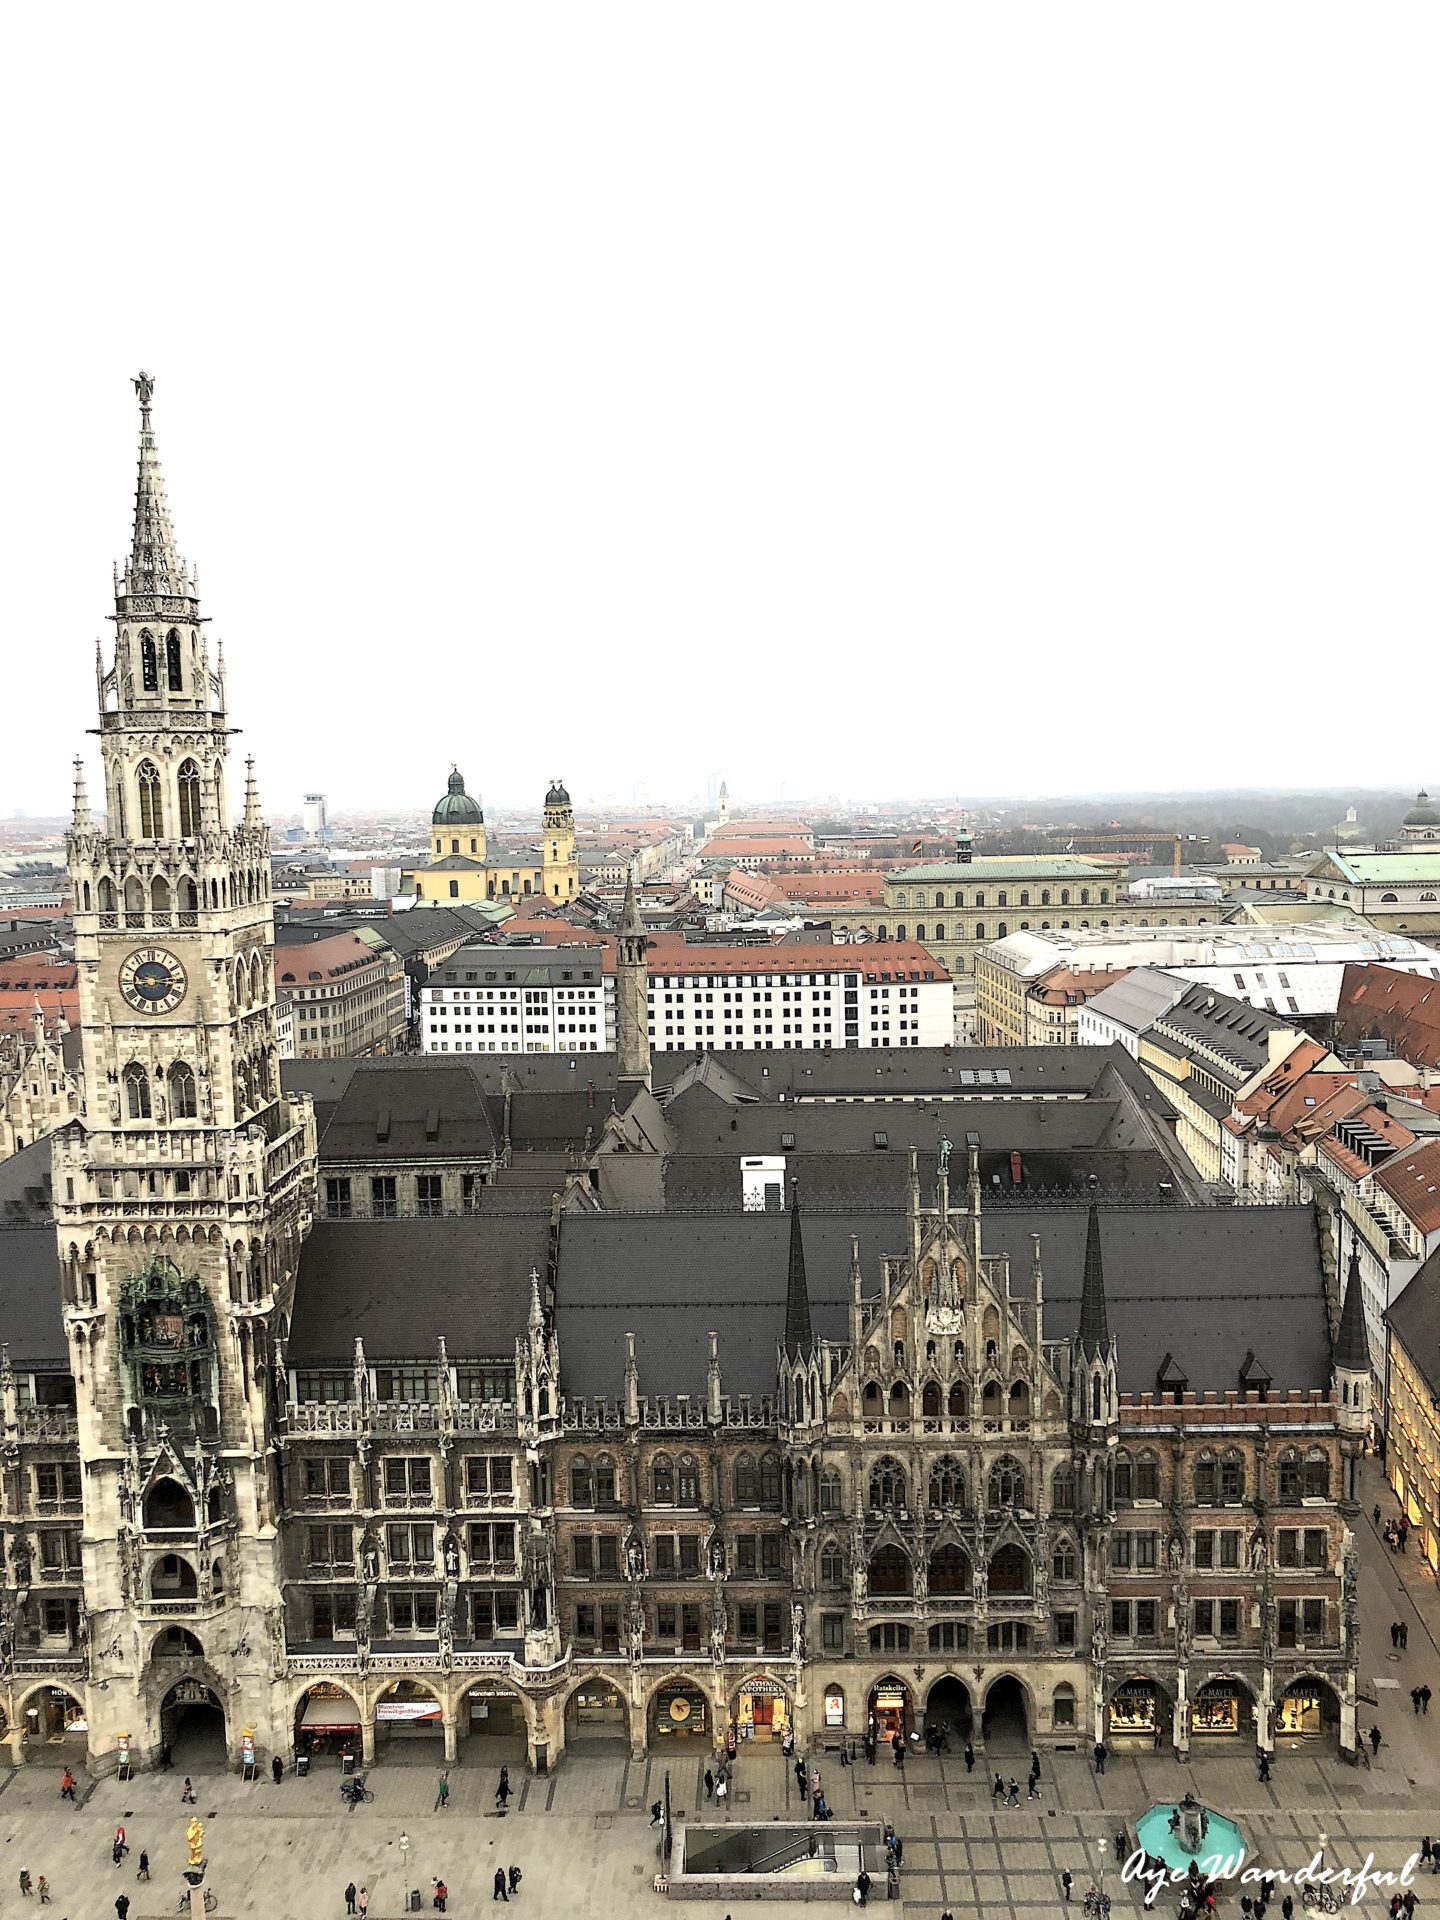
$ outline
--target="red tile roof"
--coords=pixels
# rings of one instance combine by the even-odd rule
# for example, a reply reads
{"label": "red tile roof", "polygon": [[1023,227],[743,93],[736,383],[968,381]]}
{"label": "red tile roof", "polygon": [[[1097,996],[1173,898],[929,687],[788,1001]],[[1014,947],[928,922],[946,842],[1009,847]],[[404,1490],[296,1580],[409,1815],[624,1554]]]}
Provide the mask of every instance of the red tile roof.
{"label": "red tile roof", "polygon": [[1440,1140],[1432,1138],[1396,1159],[1375,1175],[1375,1184],[1390,1196],[1423,1233],[1440,1232]]}
{"label": "red tile roof", "polygon": [[1358,1048],[1365,1039],[1380,1038],[1394,1055],[1416,1066],[1440,1066],[1440,980],[1375,964],[1348,963],[1344,969],[1336,1015],[1336,1038],[1344,1045]]}

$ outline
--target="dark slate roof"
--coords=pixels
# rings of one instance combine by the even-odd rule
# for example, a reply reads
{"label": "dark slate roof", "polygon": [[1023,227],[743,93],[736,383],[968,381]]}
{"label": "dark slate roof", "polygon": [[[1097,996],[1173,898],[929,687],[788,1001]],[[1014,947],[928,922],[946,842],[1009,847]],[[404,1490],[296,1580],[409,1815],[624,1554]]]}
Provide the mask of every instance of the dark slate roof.
{"label": "dark slate roof", "polygon": [[[626,1332],[635,1332],[642,1393],[704,1392],[708,1330],[718,1331],[725,1391],[759,1394],[773,1387],[776,1350],[784,1335],[789,1229],[786,1214],[566,1214],[562,1223],[556,1285],[563,1390],[571,1396],[620,1393]],[[1139,1207],[1100,1211],[1109,1329],[1117,1344],[1121,1389],[1131,1394],[1152,1391],[1168,1351],[1197,1392],[1236,1390],[1248,1350],[1267,1367],[1277,1392],[1330,1386],[1330,1345],[1315,1224],[1307,1208],[1185,1209]],[[1015,1207],[988,1212],[982,1235],[985,1251],[1010,1255],[1012,1293],[1028,1291],[1032,1231],[1042,1235],[1047,1339],[1068,1338],[1078,1327],[1087,1225],[1086,1209]],[[850,1234],[857,1233],[868,1294],[876,1291],[881,1256],[904,1251],[908,1238],[903,1214],[806,1213],[804,1223],[808,1291],[817,1336],[846,1339]]]}
{"label": "dark slate roof", "polygon": [[303,1247],[287,1353],[290,1366],[350,1364],[356,1336],[363,1338],[368,1359],[378,1362],[431,1357],[443,1335],[451,1360],[512,1357],[516,1337],[525,1329],[529,1305],[529,1272],[533,1266],[546,1275],[550,1209],[486,1213],[456,1218],[318,1223]]}
{"label": "dark slate roof", "polygon": [[483,1091],[463,1065],[426,1055],[419,1063],[425,1070],[399,1075],[376,1071],[370,1062],[361,1062],[328,1117],[320,1143],[320,1158],[327,1164],[353,1160],[481,1157],[498,1150],[498,1138]]}
{"label": "dark slate roof", "polygon": [[1440,1248],[1419,1267],[1408,1284],[1386,1311],[1384,1319],[1433,1394],[1440,1395]]}
{"label": "dark slate roof", "polygon": [[588,1131],[593,1142],[598,1137],[611,1107],[610,1093],[590,1095],[582,1084],[577,1090],[516,1092],[510,1103],[511,1144],[515,1152],[522,1154],[529,1147],[554,1149],[558,1146],[582,1146]]}
{"label": "dark slate roof", "polygon": [[62,1318],[57,1241],[50,1208],[51,1139],[47,1136],[0,1162],[0,1341],[7,1342],[16,1367],[68,1371],[69,1359]]}
{"label": "dark slate roof", "polygon": [[[1021,1184],[1015,1187],[1010,1152],[981,1149],[980,1174],[987,1201],[1009,1201],[1011,1195],[1064,1193],[1085,1197],[1093,1174],[1101,1193],[1147,1194],[1160,1200],[1171,1170],[1161,1155],[1151,1149],[1020,1153]],[[807,1152],[779,1148],[777,1132],[773,1155],[785,1159],[787,1175],[800,1181],[805,1208],[898,1210],[904,1206],[909,1170],[908,1151]],[[742,1198],[741,1150],[668,1155],[663,1168],[663,1200],[667,1209],[735,1208]],[[923,1195],[934,1195],[937,1156],[933,1146],[917,1155]],[[1012,1106],[1003,1110],[1012,1117],[1020,1110]]]}

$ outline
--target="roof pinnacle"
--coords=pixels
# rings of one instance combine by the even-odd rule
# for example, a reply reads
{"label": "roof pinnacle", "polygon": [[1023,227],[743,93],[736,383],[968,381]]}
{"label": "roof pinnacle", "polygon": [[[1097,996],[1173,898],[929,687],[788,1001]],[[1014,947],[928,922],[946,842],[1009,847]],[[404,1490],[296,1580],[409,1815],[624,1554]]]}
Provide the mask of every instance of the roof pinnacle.
{"label": "roof pinnacle", "polygon": [[72,830],[77,833],[90,833],[94,828],[89,806],[84,773],[83,761],[78,755],[74,762],[75,773],[73,791],[72,816]]}
{"label": "roof pinnacle", "polygon": [[793,1359],[808,1353],[814,1344],[799,1208],[799,1181],[792,1179],[792,1195],[786,1313],[785,1348],[787,1355]]}
{"label": "roof pinnacle", "polygon": [[169,596],[188,595],[194,591],[176,552],[156,443],[152,428],[150,403],[155,384],[153,377],[142,372],[133,381],[141,406],[141,434],[132,549],[125,570],[123,588],[126,593]]}

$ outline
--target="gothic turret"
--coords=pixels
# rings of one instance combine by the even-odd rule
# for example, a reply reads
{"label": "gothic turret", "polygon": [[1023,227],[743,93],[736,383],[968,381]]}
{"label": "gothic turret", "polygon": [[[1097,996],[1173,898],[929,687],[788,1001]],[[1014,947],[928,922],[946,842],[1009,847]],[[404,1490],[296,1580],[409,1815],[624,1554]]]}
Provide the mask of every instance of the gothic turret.
{"label": "gothic turret", "polygon": [[623,908],[617,935],[616,977],[616,1041],[618,1085],[622,1104],[641,1087],[650,1088],[651,1066],[648,1011],[648,978],[647,943],[634,892],[633,878],[627,878]]}
{"label": "gothic turret", "polygon": [[1072,1344],[1072,1415],[1077,1426],[1095,1431],[1114,1427],[1118,1414],[1118,1386],[1115,1343],[1108,1328],[1099,1210],[1093,1201],[1089,1210],[1079,1320]]}
{"label": "gothic turret", "polygon": [[1369,1425],[1372,1366],[1368,1340],[1358,1247],[1352,1243],[1344,1295],[1332,1356],[1335,1389],[1339,1405],[1338,1421],[1343,1432],[1363,1433]]}
{"label": "gothic turret", "polygon": [[792,1197],[786,1307],[785,1352],[792,1361],[808,1355],[814,1346],[799,1207],[799,1182],[792,1180]]}

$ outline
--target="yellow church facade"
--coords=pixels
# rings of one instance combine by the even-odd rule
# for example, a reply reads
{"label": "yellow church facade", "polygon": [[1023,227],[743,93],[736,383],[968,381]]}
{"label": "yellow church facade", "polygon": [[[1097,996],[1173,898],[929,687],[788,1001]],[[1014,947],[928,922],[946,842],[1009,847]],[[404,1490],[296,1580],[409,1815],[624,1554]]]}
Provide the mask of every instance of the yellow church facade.
{"label": "yellow church facade", "polygon": [[573,808],[568,792],[559,780],[553,780],[545,796],[540,844],[506,848],[490,846],[481,804],[466,792],[462,774],[452,768],[446,791],[432,812],[429,865],[404,875],[418,900],[440,904],[505,900],[535,896],[553,904],[574,901],[579,891]]}

